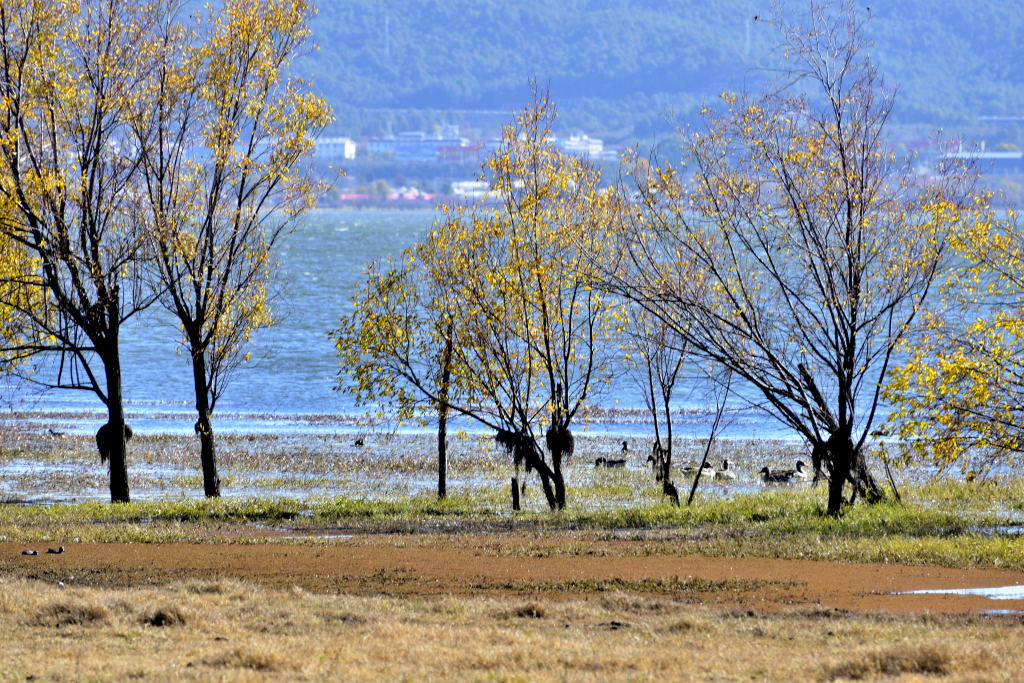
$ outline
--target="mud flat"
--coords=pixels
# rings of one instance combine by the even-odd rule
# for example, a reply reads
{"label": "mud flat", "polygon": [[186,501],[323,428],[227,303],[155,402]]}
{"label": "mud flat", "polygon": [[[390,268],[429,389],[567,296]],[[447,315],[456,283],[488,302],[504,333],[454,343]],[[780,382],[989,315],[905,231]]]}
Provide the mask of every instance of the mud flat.
{"label": "mud flat", "polygon": [[460,678],[474,679],[819,680],[938,676],[945,680],[1013,680],[1021,671],[1024,600],[995,601],[974,595],[904,594],[909,590],[1024,583],[1024,572],[749,558],[643,555],[634,542],[529,534],[444,535],[356,534],[330,540],[274,542],[286,533],[263,530],[245,543],[213,544],[68,543],[61,554],[21,555],[27,544],[0,543],[0,626],[6,635],[0,665],[3,675],[21,678],[293,679]]}

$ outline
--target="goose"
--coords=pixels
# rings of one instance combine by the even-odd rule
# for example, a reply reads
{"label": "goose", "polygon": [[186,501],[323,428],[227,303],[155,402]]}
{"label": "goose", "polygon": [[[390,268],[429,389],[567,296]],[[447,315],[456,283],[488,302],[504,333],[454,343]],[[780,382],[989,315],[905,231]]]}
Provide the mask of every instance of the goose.
{"label": "goose", "polygon": [[595,467],[625,467],[626,461],[625,459],[607,459],[603,457],[598,457],[595,461]]}
{"label": "goose", "polygon": [[622,447],[621,451],[623,455],[629,454],[628,453],[628,444],[627,440],[623,440],[622,443]]}
{"label": "goose", "polygon": [[359,436],[354,440],[353,445],[357,447],[361,447],[365,445],[365,440],[363,436]]}
{"label": "goose", "polygon": [[796,461],[796,468],[793,472],[792,478],[796,480],[805,481],[809,480],[812,475],[810,471],[806,469],[806,464],[801,460]]}
{"label": "goose", "polygon": [[704,476],[715,477],[715,470],[710,464],[705,462],[702,466],[698,466],[692,463],[689,463],[680,468],[684,476],[695,476],[700,469],[701,475]]}
{"label": "goose", "polygon": [[721,470],[716,470],[714,475],[716,479],[735,479],[736,475],[735,471],[731,469],[728,459],[724,459]]}

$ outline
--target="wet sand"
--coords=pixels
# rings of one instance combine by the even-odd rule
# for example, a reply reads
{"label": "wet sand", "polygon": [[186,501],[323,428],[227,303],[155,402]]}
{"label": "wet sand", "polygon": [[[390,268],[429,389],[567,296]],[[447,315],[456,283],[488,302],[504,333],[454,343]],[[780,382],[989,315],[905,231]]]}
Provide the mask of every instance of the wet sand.
{"label": "wet sand", "polygon": [[[984,569],[964,570],[939,567],[726,557],[643,555],[642,541],[585,539],[527,534],[503,534],[442,536],[361,534],[316,540],[317,546],[283,542],[273,534],[252,544],[164,544],[64,543],[64,554],[47,554],[43,544],[0,543],[0,571],[12,575],[74,585],[125,587],[175,582],[187,579],[235,578],[276,587],[298,586],[316,592],[361,595],[454,596],[542,594],[554,598],[578,598],[610,591],[659,595],[689,602],[769,612],[796,609],[831,609],[865,612],[975,614],[997,610],[1024,611],[1024,600],[994,600],[976,595],[898,594],[919,589],[952,589],[1024,585],[1024,572]],[[39,556],[22,556],[25,548],[38,549]]]}

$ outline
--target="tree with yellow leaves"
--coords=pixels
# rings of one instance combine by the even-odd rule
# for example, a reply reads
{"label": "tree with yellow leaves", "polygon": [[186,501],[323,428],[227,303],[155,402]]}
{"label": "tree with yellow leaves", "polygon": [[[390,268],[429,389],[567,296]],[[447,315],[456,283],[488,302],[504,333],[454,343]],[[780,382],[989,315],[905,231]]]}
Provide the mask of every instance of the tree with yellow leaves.
{"label": "tree with yellow leaves", "polygon": [[25,335],[13,349],[14,353],[56,357],[54,374],[35,378],[49,386],[94,392],[107,408],[107,423],[97,436],[102,459],[109,459],[111,500],[129,501],[125,440],[129,434],[124,419],[119,340],[122,323],[152,302],[138,270],[144,240],[139,219],[139,148],[152,140],[137,138],[131,121],[132,104],[143,90],[153,55],[163,41],[168,3],[157,1],[147,4],[110,2],[77,4],[54,0],[9,0],[0,7],[0,209],[0,235],[4,252],[21,254],[30,266],[0,288],[4,309],[16,309]]}
{"label": "tree with yellow leaves", "polygon": [[980,202],[976,209],[978,216],[955,233],[951,243],[960,265],[948,272],[941,286],[941,298],[923,314],[920,332],[905,349],[905,361],[894,370],[884,393],[894,406],[883,431],[897,438],[892,454],[905,461],[924,456],[942,468],[957,466],[972,478],[1000,461],[1011,460],[1024,450],[1024,259],[1024,226],[1014,211],[1001,218]]}
{"label": "tree with yellow leaves", "polygon": [[[601,188],[599,173],[580,159],[561,153],[550,141],[553,107],[545,96],[538,96],[504,132],[500,148],[485,162],[485,173],[493,182],[492,198],[468,207],[442,207],[444,215],[423,243],[407,253],[400,265],[372,270],[368,285],[356,300],[356,310],[337,335],[338,348],[357,391],[383,393],[403,404],[423,395],[432,406],[444,406],[492,430],[516,463],[538,473],[549,507],[560,510],[567,502],[562,466],[575,449],[571,427],[584,404],[610,372],[616,346],[613,337],[624,325],[622,306],[594,288],[593,254],[601,249],[597,241],[619,217],[622,205],[618,193]],[[430,367],[450,369],[445,382]],[[448,355],[448,363],[435,363]]]}
{"label": "tree with yellow leaves", "polygon": [[452,329],[455,323],[443,311],[431,306],[430,282],[417,255],[422,246],[417,246],[404,251],[398,260],[387,259],[369,264],[364,284],[352,299],[353,312],[341,320],[338,328],[332,331],[340,361],[338,389],[349,392],[359,405],[373,405],[381,415],[390,414],[400,421],[415,420],[425,422],[428,414],[436,415],[438,420],[438,473],[437,496],[442,499],[447,495],[447,422],[452,406],[463,404],[459,383],[460,370],[453,373],[454,358]]}
{"label": "tree with yellow leaves", "polygon": [[609,278],[612,286],[676,328],[691,354],[732,371],[740,396],[765,410],[809,442],[817,476],[829,476],[828,512],[834,514],[858,496],[877,501],[883,494],[865,461],[865,443],[875,424],[882,391],[894,355],[927,298],[939,268],[947,257],[950,232],[964,220],[966,181],[955,174],[924,184],[885,147],[883,134],[893,100],[866,54],[863,26],[851,2],[837,7],[811,6],[807,15],[793,22],[778,14],[774,20],[789,59],[782,81],[755,95],[723,95],[723,112],[707,112],[704,131],[687,139],[683,165],[661,164],[649,181],[639,185],[645,215],[622,245],[633,267]]}
{"label": "tree with yellow leaves", "polygon": [[205,495],[220,496],[212,418],[218,400],[225,391],[232,371],[248,357],[244,349],[253,331],[271,323],[267,286],[274,280],[273,248],[312,205],[322,186],[303,172],[300,164],[312,153],[314,136],[330,119],[330,111],[323,99],[311,93],[302,81],[288,76],[290,62],[309,34],[308,20],[313,8],[304,0],[227,0],[215,10],[209,8],[197,27],[175,26],[154,58],[144,94],[139,98],[134,119],[139,138],[154,141],[141,147],[141,174],[145,182],[147,244],[164,306],[178,318],[192,370]]}

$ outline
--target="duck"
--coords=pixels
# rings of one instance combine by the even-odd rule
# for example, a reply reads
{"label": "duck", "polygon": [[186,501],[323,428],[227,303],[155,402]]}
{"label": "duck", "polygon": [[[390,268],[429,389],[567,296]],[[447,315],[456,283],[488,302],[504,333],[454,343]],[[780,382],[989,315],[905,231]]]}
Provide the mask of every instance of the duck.
{"label": "duck", "polygon": [[736,479],[736,472],[731,468],[728,459],[723,459],[722,469],[715,471],[714,475],[716,479]]}
{"label": "duck", "polygon": [[791,483],[793,470],[778,470],[772,471],[767,466],[762,468],[759,472],[764,483],[769,484],[776,484]]}
{"label": "duck", "polygon": [[767,466],[761,469],[760,473],[765,483],[793,483],[796,481],[805,481],[809,479],[811,475],[809,471],[805,469],[806,465],[802,460],[798,460],[796,464],[796,469],[778,470],[771,471]]}

